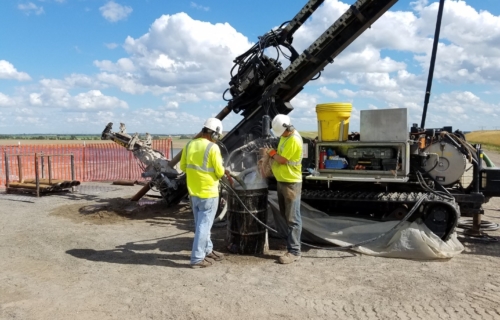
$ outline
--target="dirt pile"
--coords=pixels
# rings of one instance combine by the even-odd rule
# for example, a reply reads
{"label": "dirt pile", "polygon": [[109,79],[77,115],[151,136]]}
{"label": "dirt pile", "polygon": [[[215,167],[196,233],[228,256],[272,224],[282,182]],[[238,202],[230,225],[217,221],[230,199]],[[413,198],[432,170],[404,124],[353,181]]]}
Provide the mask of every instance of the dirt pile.
{"label": "dirt pile", "polygon": [[73,204],[61,206],[51,211],[50,215],[67,218],[75,222],[85,222],[95,224],[114,224],[131,220],[150,219],[162,216],[174,216],[187,215],[190,211],[189,206],[182,203],[178,205],[168,208],[165,202],[158,200],[143,199],[139,202],[134,202],[124,198],[112,198],[98,203],[85,205],[79,204]]}

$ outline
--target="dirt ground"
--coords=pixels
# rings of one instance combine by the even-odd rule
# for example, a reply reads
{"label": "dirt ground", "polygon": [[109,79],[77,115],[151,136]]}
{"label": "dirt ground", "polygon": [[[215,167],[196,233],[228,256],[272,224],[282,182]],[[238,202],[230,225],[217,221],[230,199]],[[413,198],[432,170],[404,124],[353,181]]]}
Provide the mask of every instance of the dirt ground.
{"label": "dirt ground", "polygon": [[[108,183],[84,183],[77,192],[35,198],[29,195],[0,194],[0,319],[216,319],[443,319],[500,319],[500,243],[463,242],[466,248],[461,255],[447,261],[417,261],[374,257],[347,252],[305,249],[301,261],[290,265],[276,264],[276,258],[284,252],[279,250],[278,242],[272,239],[269,253],[262,256],[229,255],[225,249],[225,227],[213,228],[213,239],[216,248],[227,253],[227,259],[207,269],[192,269],[188,267],[193,235],[193,219],[188,207],[183,204],[167,209],[150,197],[137,205],[126,200],[138,191],[140,187],[115,186]],[[500,224],[500,197],[485,204],[485,220]],[[500,155],[490,154],[494,162],[500,165]],[[488,235],[500,239],[500,231],[491,231]]]}

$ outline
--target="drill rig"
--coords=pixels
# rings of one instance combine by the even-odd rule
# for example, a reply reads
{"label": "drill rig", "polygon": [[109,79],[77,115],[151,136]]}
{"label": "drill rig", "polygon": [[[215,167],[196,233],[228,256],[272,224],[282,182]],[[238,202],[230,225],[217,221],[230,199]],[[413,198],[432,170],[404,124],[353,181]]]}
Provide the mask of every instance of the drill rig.
{"label": "drill rig", "polygon": [[[408,133],[406,108],[386,110],[367,110],[361,112],[360,134],[347,141],[327,141],[304,139],[308,156],[303,159],[303,183],[302,200],[313,206],[330,214],[356,215],[384,221],[402,219],[416,203],[419,208],[410,216],[410,221],[420,219],[438,236],[446,240],[454,231],[460,215],[479,215],[483,213],[482,205],[491,197],[500,197],[500,170],[492,167],[483,168],[483,153],[480,146],[471,146],[460,131],[453,132],[451,127],[428,129],[415,124]],[[323,2],[323,0],[309,0],[303,8],[289,21],[261,36],[256,44],[235,59],[228,88],[223,95],[228,104],[216,117],[222,120],[231,112],[239,113],[243,119],[220,140],[227,148],[229,153],[240,152],[244,161],[237,163],[227,163],[233,171],[242,171],[256,164],[259,146],[277,144],[270,132],[270,119],[279,114],[289,114],[293,109],[290,102],[308,82],[317,79],[323,69],[394,4],[398,0],[358,0],[326,30],[309,47],[299,54],[292,45],[294,34]],[[185,193],[184,175],[168,176],[170,183],[161,184],[168,203],[178,201]],[[346,159],[347,168],[326,168],[322,165],[325,148]],[[280,53],[291,62],[285,69],[279,60]],[[275,48],[278,55],[275,59],[266,54],[268,48]],[[179,154],[167,164],[173,168],[181,158]],[[472,171],[472,175],[466,183],[463,177]]]}
{"label": "drill rig", "polygon": [[146,139],[141,139],[137,133],[133,135],[127,134],[125,124],[121,123],[119,132],[112,132],[113,123],[109,122],[103,131],[101,136],[101,140],[111,140],[131,151],[139,163],[143,172],[141,176],[148,179],[147,190],[143,190],[143,195],[151,188],[160,192],[161,196],[170,204],[178,203],[187,192],[187,188],[184,175],[179,173],[175,168],[171,167],[165,155],[161,152],[152,148],[152,137],[146,132]]}

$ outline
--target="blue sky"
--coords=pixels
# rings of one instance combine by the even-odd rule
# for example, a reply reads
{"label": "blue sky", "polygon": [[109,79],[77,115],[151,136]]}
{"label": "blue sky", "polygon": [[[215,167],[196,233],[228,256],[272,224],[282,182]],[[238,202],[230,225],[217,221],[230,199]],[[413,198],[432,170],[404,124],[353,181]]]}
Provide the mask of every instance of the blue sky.
{"label": "blue sky", "polygon": [[[193,133],[199,130],[205,118],[216,115],[225,105],[222,95],[230,79],[229,72],[234,58],[248,49],[261,35],[293,17],[307,1],[292,0],[262,1],[244,1],[90,0],[2,0],[0,4],[0,133],[100,133],[108,122],[126,123],[129,132],[172,133]],[[359,130],[359,110],[405,107],[409,109],[411,123],[420,121],[438,3],[434,1],[417,0],[399,2],[326,67],[319,80],[309,83],[291,103],[296,109],[290,114],[298,130],[316,130],[315,104],[329,102],[352,102],[354,108],[351,121],[351,130]],[[452,126],[463,130],[500,129],[500,7],[497,0],[446,1],[431,99],[426,123],[428,127]],[[330,0],[325,2],[295,35],[294,46],[301,53],[355,1]],[[239,121],[239,115],[233,114],[224,120],[224,130],[229,129]]]}

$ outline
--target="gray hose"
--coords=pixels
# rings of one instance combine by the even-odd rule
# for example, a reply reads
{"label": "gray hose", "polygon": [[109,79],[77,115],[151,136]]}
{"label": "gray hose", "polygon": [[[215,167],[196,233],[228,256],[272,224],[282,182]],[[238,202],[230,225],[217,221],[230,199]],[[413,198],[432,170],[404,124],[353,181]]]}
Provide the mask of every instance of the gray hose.
{"label": "gray hose", "polygon": [[226,201],[225,203],[222,210],[220,214],[215,218],[214,223],[217,223],[223,221],[224,218],[227,212],[228,207],[228,203]]}
{"label": "gray hose", "polygon": [[240,175],[236,176],[232,174],[229,175],[240,184],[245,191],[247,188],[246,183],[245,185],[244,179],[242,179]]}
{"label": "gray hose", "polygon": [[[346,246],[334,247],[335,248],[327,247],[323,247],[315,246],[311,244],[301,241],[301,244],[305,245],[312,248],[327,250],[338,251],[349,250],[360,246],[377,240],[381,238],[391,232],[400,228],[404,222],[406,222],[411,216],[418,208],[427,197],[427,194],[425,194],[420,197],[412,208],[400,222],[386,232],[373,238],[354,244]],[[243,207],[256,221],[267,229],[276,233],[276,234],[280,234],[278,232],[260,220],[246,207],[244,203],[239,197],[235,190],[232,189],[231,186],[224,184],[226,183],[221,182],[224,187],[236,197]]]}
{"label": "gray hose", "polygon": [[229,155],[227,161],[226,159],[225,167],[227,167],[230,162],[230,161],[232,157],[235,153],[240,151],[246,148],[251,147],[256,145],[255,140],[248,143],[232,151]]}

